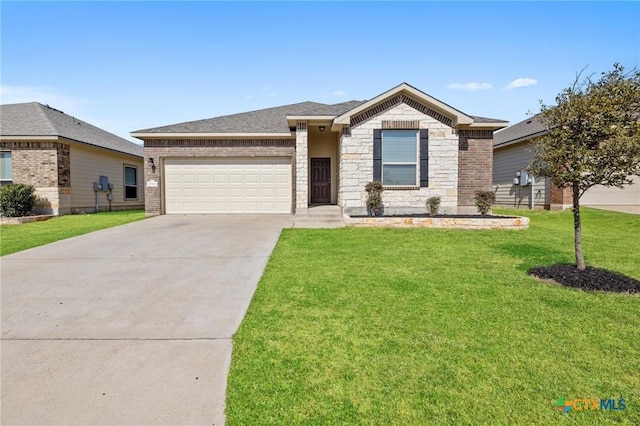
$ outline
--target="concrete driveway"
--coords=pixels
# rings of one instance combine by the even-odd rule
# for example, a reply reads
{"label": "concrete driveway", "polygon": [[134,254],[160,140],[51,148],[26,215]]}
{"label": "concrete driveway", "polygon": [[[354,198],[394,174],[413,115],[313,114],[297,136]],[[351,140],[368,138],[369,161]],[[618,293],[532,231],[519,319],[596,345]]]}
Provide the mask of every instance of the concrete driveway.
{"label": "concrete driveway", "polygon": [[193,424],[202,425],[223,424],[226,381],[231,357],[231,338],[240,324],[282,228],[291,227],[294,216],[162,216],[62,241],[1,258],[1,363],[2,425],[51,425],[74,424],[125,425]]}

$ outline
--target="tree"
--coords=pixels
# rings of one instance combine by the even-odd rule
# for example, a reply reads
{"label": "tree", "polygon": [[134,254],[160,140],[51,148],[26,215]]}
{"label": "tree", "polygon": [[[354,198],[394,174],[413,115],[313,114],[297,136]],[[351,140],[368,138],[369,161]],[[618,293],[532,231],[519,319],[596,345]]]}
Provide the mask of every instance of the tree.
{"label": "tree", "polygon": [[534,147],[535,153],[534,158],[528,169],[535,175],[549,177],[558,188],[570,188],[572,192],[576,265],[580,271],[586,268],[583,254],[580,209],[580,199],[587,190],[595,185],[601,185],[620,188],[632,183],[631,175],[640,175],[640,71],[634,69],[625,73],[623,66],[616,63],[611,71],[602,73],[600,79],[594,80],[593,75],[583,78],[582,73],[578,73],[573,85],[563,90],[556,98],[557,105],[551,106],[542,104],[539,118],[547,129],[547,133],[538,140]]}

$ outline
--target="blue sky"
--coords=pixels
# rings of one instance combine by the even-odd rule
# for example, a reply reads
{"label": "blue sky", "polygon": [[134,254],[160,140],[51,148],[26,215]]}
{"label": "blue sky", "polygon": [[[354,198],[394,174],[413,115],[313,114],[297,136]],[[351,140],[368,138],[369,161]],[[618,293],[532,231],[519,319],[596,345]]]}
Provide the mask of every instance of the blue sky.
{"label": "blue sky", "polygon": [[631,69],[640,63],[640,2],[278,2],[1,2],[1,103],[40,101],[130,140],[129,131],[310,100],[325,103],[369,99],[404,81],[468,114],[509,120],[513,124],[526,118],[528,112],[539,112],[539,99],[552,104],[557,93],[572,82],[577,72],[586,67],[589,73],[609,70],[616,61]]}

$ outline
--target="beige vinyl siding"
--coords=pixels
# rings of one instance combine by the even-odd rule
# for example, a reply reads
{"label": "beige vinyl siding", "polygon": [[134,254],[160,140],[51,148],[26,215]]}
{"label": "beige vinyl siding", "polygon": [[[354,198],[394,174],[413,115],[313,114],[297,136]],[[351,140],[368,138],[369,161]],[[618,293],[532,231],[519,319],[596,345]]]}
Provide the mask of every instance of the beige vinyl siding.
{"label": "beige vinyl siding", "polygon": [[[513,184],[513,180],[516,176],[516,172],[525,168],[531,161],[534,153],[530,151],[525,144],[515,144],[502,148],[495,149],[493,153],[493,189],[496,193],[496,205],[508,207],[525,208],[530,208],[531,188]],[[538,177],[535,179],[534,190],[534,205],[537,207],[549,206],[549,196],[550,192],[548,179]]]}
{"label": "beige vinyl siding", "polygon": [[[72,143],[70,147],[71,185],[71,210],[95,211],[95,193],[93,189],[93,182],[99,181],[99,176],[107,176],[109,181],[113,185],[111,209],[115,210],[139,208],[144,208],[143,165],[142,158],[128,155],[104,149],[96,148],[76,143]],[[138,199],[124,199],[124,165],[136,166],[138,170],[137,176],[138,184]],[[98,192],[98,202],[100,210],[107,210],[109,206],[105,192]]]}
{"label": "beige vinyl siding", "polygon": [[582,197],[580,201],[582,206],[615,208],[617,207],[621,210],[625,210],[624,207],[636,207],[640,206],[640,177],[634,175],[632,185],[627,185],[622,189],[597,185],[589,189]]}

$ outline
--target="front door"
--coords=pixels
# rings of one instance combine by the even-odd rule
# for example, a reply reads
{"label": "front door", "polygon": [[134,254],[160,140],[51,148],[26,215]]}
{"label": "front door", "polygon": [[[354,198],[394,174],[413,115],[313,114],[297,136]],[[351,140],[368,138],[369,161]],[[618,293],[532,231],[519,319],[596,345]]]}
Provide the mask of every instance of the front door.
{"label": "front door", "polygon": [[311,203],[313,204],[330,203],[331,199],[330,163],[330,158],[311,158]]}

